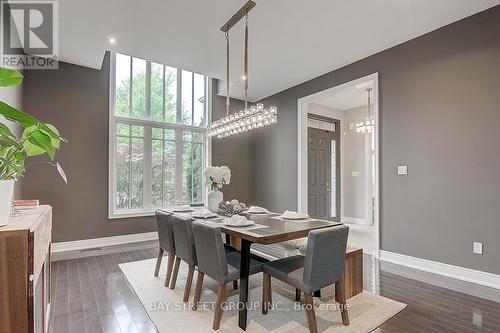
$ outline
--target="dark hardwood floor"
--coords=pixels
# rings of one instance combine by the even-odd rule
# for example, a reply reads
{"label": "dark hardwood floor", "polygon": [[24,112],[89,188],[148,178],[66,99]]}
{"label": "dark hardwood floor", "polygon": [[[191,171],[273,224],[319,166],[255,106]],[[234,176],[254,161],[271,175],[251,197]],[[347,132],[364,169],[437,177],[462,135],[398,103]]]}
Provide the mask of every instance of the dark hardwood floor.
{"label": "dark hardwood floor", "polygon": [[[70,260],[52,262],[52,307],[50,333],[97,332],[156,332],[140,302],[127,282],[117,264],[121,263],[156,257],[157,249],[153,247],[143,249]],[[408,333],[431,333],[500,332],[500,303],[418,281],[424,274],[417,271],[413,273],[413,279],[392,273],[399,267],[388,269],[370,256],[365,256],[365,289],[395,300],[406,303],[408,307],[374,332],[383,333],[403,332]],[[143,274],[153,274],[154,267],[150,271]],[[240,332],[237,327],[234,332]]]}

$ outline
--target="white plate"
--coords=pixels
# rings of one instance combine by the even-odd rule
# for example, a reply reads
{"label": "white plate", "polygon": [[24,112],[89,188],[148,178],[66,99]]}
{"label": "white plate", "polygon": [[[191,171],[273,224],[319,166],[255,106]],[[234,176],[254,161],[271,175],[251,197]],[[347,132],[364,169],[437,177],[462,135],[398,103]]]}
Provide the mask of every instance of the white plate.
{"label": "white plate", "polygon": [[208,216],[196,215],[196,213],[194,213],[190,216],[194,218],[205,219],[209,219],[214,218],[218,216],[217,214],[210,215]]}
{"label": "white plate", "polygon": [[249,226],[255,224],[255,222],[253,221],[248,221],[247,223],[243,224],[237,223],[239,224],[231,224],[226,222],[224,223],[226,226],[235,227],[244,227]]}
{"label": "white plate", "polygon": [[191,209],[183,210],[173,209],[172,212],[186,213],[187,212],[192,212],[195,210]]}
{"label": "white plate", "polygon": [[304,220],[310,218],[308,217],[286,217],[282,215],[279,217],[287,220]]}

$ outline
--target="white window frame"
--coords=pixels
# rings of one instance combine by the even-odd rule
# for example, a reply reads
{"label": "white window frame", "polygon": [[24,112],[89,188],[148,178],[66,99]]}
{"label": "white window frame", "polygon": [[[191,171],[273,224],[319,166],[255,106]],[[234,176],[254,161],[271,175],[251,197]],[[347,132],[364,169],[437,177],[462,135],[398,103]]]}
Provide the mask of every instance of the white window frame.
{"label": "white window frame", "polygon": [[[109,109],[109,131],[108,135],[109,145],[108,155],[109,159],[108,172],[108,219],[126,218],[148,216],[153,216],[156,208],[152,208],[152,191],[146,191],[146,188],[151,188],[152,180],[152,174],[146,170],[151,170],[152,154],[151,146],[152,142],[152,133],[149,129],[152,127],[175,130],[176,140],[176,152],[181,151],[183,147],[182,134],[183,130],[203,133],[204,138],[203,143],[203,170],[211,164],[212,156],[212,149],[211,139],[206,134],[206,127],[201,127],[179,124],[165,123],[144,119],[138,119],[115,116],[116,61],[116,53],[111,52],[110,63]],[[117,123],[131,124],[150,127],[144,127],[144,148],[143,168],[144,172],[143,181],[143,206],[148,208],[120,210],[116,210],[116,151],[117,147],[116,132]],[[212,110],[212,80],[206,76],[206,126],[211,122]],[[182,191],[182,186],[177,186],[182,183],[182,172],[176,172],[176,199]],[[150,110],[150,93],[149,80],[146,80],[146,116]],[[202,202],[205,203],[207,195],[207,188],[202,180]],[[151,61],[146,61],[146,78],[150,77],[151,67]],[[182,170],[182,159],[176,157],[176,170]],[[181,108],[180,103],[176,103],[177,108]],[[177,78],[179,84],[180,74]]]}

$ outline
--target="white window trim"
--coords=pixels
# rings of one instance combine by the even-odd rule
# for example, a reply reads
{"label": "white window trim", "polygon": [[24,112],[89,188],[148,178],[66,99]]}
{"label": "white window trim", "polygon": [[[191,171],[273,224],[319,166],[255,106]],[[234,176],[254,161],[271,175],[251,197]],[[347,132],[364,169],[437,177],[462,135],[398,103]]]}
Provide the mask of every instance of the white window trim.
{"label": "white window trim", "polygon": [[[148,125],[153,125],[158,128],[173,129],[177,132],[185,130],[200,132],[205,132],[205,137],[203,146],[204,152],[202,169],[204,169],[211,164],[212,158],[212,140],[206,134],[206,128],[202,130],[200,127],[179,124],[161,123],[144,119],[144,120],[115,116],[115,99],[116,77],[115,66],[116,68],[116,53],[111,52],[110,59],[109,109],[108,120],[109,125],[108,142],[108,219],[114,219],[138,217],[154,216],[156,208],[132,209],[121,211],[115,210],[116,194],[116,163],[115,156],[117,140],[115,138],[117,119],[122,123],[128,123]],[[206,109],[207,114],[206,124],[211,123],[212,111],[212,81],[208,76],[206,87],[206,94],[207,98]],[[202,201],[206,203],[207,192],[208,190],[202,180]],[[144,174],[144,189],[147,183],[151,184],[152,180],[150,173]],[[144,205],[151,204],[152,199],[150,194],[144,194]],[[176,142],[177,144],[176,149],[182,146],[182,135]],[[150,92],[146,87],[146,103],[150,103],[148,96]],[[145,145],[148,145],[146,136],[148,131],[144,130],[144,139]],[[147,160],[147,156],[144,156],[144,163],[151,163],[151,160]],[[145,146],[145,155],[150,155]],[[143,170],[150,170],[145,168]]]}

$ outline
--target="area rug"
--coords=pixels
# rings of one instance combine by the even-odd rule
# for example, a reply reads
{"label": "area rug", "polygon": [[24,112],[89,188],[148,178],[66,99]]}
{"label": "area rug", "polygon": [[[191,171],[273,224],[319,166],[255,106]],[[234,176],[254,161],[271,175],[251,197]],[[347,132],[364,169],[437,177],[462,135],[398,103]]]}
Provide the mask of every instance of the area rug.
{"label": "area rug", "polygon": [[[204,289],[198,311],[191,310],[195,286],[196,274],[194,279],[189,303],[183,303],[182,299],[187,269],[182,263],[175,290],[163,287],[166,271],[166,258],[164,258],[159,276],[154,278],[153,273],[156,259],[151,259],[121,264],[120,267],[159,332],[184,332],[188,333],[205,332],[211,332],[216,296],[217,282],[205,276]],[[319,332],[358,333],[367,333],[372,331],[404,309],[407,305],[366,291],[348,300],[348,305],[350,322],[350,326],[343,326],[340,313],[335,305],[333,287],[322,289],[322,297],[315,300],[317,323]],[[260,304],[262,289],[262,274],[256,274],[250,278],[248,323],[247,332],[252,333],[291,333],[308,332],[308,324],[305,310],[302,303],[294,301],[294,289],[274,279],[272,286],[274,308],[266,315],[262,315]],[[226,293],[227,301],[218,332],[224,333],[231,332],[243,332],[237,325],[238,313],[236,307],[238,299],[238,290],[233,290],[232,284],[228,284]]]}

